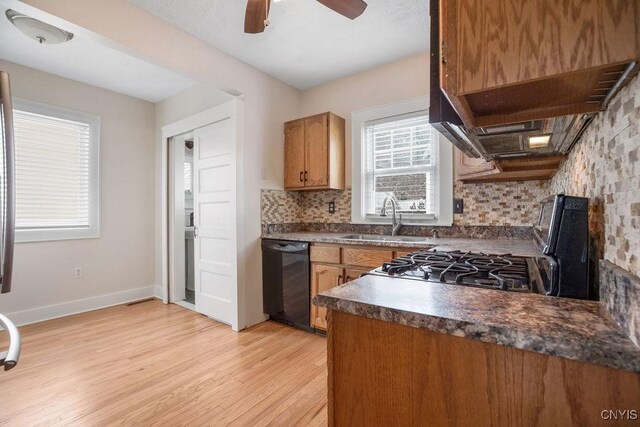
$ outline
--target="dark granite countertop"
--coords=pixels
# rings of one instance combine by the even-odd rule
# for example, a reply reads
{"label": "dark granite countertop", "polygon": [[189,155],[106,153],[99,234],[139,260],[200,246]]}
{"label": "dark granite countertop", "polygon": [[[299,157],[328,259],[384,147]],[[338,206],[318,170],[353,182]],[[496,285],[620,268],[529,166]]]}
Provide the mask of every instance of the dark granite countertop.
{"label": "dark granite countertop", "polygon": [[617,369],[640,372],[640,350],[611,318],[604,307],[597,302],[500,291],[369,275],[315,296],[313,301],[315,305],[351,314],[478,340],[605,366]]}
{"label": "dark granite countertop", "polygon": [[400,236],[401,240],[395,240],[390,236],[385,236],[385,241],[371,239],[381,238],[381,235],[362,235],[366,238],[361,240],[345,239],[346,233],[292,232],[294,233],[276,233],[266,234],[261,237],[268,239],[302,241],[320,243],[331,243],[349,245],[357,245],[404,248],[412,249],[429,248],[440,250],[460,250],[498,254],[510,253],[514,255],[527,256],[542,256],[540,251],[531,240],[504,239],[460,238],[441,238],[406,236]]}

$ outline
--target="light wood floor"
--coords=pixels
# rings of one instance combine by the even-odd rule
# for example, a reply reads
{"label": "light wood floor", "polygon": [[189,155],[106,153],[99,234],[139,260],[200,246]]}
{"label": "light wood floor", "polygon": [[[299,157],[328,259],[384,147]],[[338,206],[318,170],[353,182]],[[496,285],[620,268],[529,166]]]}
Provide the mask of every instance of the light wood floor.
{"label": "light wood floor", "polygon": [[[0,425],[58,424],[63,425],[232,425],[247,426],[270,425],[326,425],[326,339],[272,322],[266,322],[239,333],[232,332],[229,327],[175,305],[163,305],[158,299],[130,306],[119,306],[22,327],[23,347],[19,364],[14,370],[0,373]],[[2,349],[6,346],[5,333],[1,334]]]}

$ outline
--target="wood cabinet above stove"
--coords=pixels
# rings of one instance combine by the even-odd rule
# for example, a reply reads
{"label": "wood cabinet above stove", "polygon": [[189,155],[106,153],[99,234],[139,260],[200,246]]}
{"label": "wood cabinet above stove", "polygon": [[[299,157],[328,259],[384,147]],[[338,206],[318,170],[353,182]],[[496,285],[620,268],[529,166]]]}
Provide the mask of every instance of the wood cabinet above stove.
{"label": "wood cabinet above stove", "polygon": [[472,128],[601,111],[609,99],[608,95],[616,91],[616,86],[625,83],[620,78],[626,70],[633,70],[629,75],[638,71],[633,63],[640,59],[640,8],[636,1],[620,0],[524,0],[440,0],[439,32],[431,35],[440,39],[440,86],[467,128]]}

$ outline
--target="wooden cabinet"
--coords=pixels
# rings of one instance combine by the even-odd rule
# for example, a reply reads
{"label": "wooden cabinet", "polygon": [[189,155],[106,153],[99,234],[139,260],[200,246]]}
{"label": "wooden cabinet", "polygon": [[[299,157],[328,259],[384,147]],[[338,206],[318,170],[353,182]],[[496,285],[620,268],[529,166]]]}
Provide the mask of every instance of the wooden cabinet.
{"label": "wooden cabinet", "polygon": [[[311,298],[319,293],[357,279],[362,275],[380,266],[385,262],[402,255],[412,252],[405,249],[396,250],[389,248],[327,244],[312,244],[310,248],[311,272]],[[326,330],[326,309],[317,307],[311,304],[311,326],[317,329]]]}
{"label": "wooden cabinet", "polygon": [[344,189],[344,175],[345,123],[344,119],[332,113],[328,112],[285,123],[285,158],[284,181],[285,189],[293,190]]}
{"label": "wooden cabinet", "polygon": [[[335,287],[343,283],[344,272],[342,267],[315,263],[312,263],[311,272],[311,293],[312,297],[319,293]],[[324,308],[318,307],[312,304],[311,307],[311,322],[313,327],[320,328],[326,330],[327,325],[326,320],[326,314],[327,310]]]}
{"label": "wooden cabinet", "polygon": [[433,36],[440,40],[440,82],[443,90],[467,127],[471,128],[532,120],[557,116],[594,112],[602,109],[608,93],[625,71],[636,72],[632,64],[640,58],[640,9],[635,1],[590,0],[570,2],[559,0],[542,1],[528,0],[439,0],[439,32]]}
{"label": "wooden cabinet", "polygon": [[305,153],[305,144],[304,137],[305,131],[304,120],[285,123],[285,165],[289,165],[284,169],[284,183],[285,187],[291,189],[304,187]]}
{"label": "wooden cabinet", "polygon": [[476,339],[455,336],[331,310],[329,314],[328,355],[328,425],[401,426],[580,426],[637,425],[637,421],[605,421],[600,412],[613,408],[637,409],[640,401],[640,374],[480,341]]}
{"label": "wooden cabinet", "polygon": [[503,160],[499,160],[487,161],[481,158],[469,158],[456,148],[455,151],[455,171],[456,179],[464,183],[485,182],[522,181],[531,180],[543,180],[550,179],[558,169],[567,156],[526,157]]}
{"label": "wooden cabinet", "polygon": [[345,280],[344,278],[345,283],[355,280],[359,278],[364,274],[368,273],[371,269],[348,268],[346,268],[345,271],[344,276]]}

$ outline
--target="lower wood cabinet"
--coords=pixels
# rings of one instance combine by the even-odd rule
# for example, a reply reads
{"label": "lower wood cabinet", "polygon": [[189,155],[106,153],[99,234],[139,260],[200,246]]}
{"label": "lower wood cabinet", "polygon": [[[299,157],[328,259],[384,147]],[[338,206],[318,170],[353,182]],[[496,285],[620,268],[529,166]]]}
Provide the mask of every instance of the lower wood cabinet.
{"label": "lower wood cabinet", "polygon": [[[359,278],[362,275],[380,266],[385,262],[397,257],[412,252],[406,249],[383,248],[377,247],[373,248],[360,246],[345,246],[322,244],[312,244],[310,249],[311,271],[311,299],[317,294]],[[311,305],[311,326],[317,329],[326,330],[327,326],[326,314],[328,310]]]}
{"label": "lower wood cabinet", "polygon": [[345,279],[345,283],[352,281],[357,279],[364,274],[368,273],[371,270],[369,269],[368,269],[346,268],[345,271],[344,275]]}
{"label": "lower wood cabinet", "polygon": [[[344,275],[344,271],[342,267],[316,263],[312,263],[311,268],[311,295],[312,297],[319,293],[335,287],[342,283]],[[313,327],[324,329],[326,330],[327,325],[326,320],[326,309],[318,307],[312,304],[311,307],[311,323]]]}

